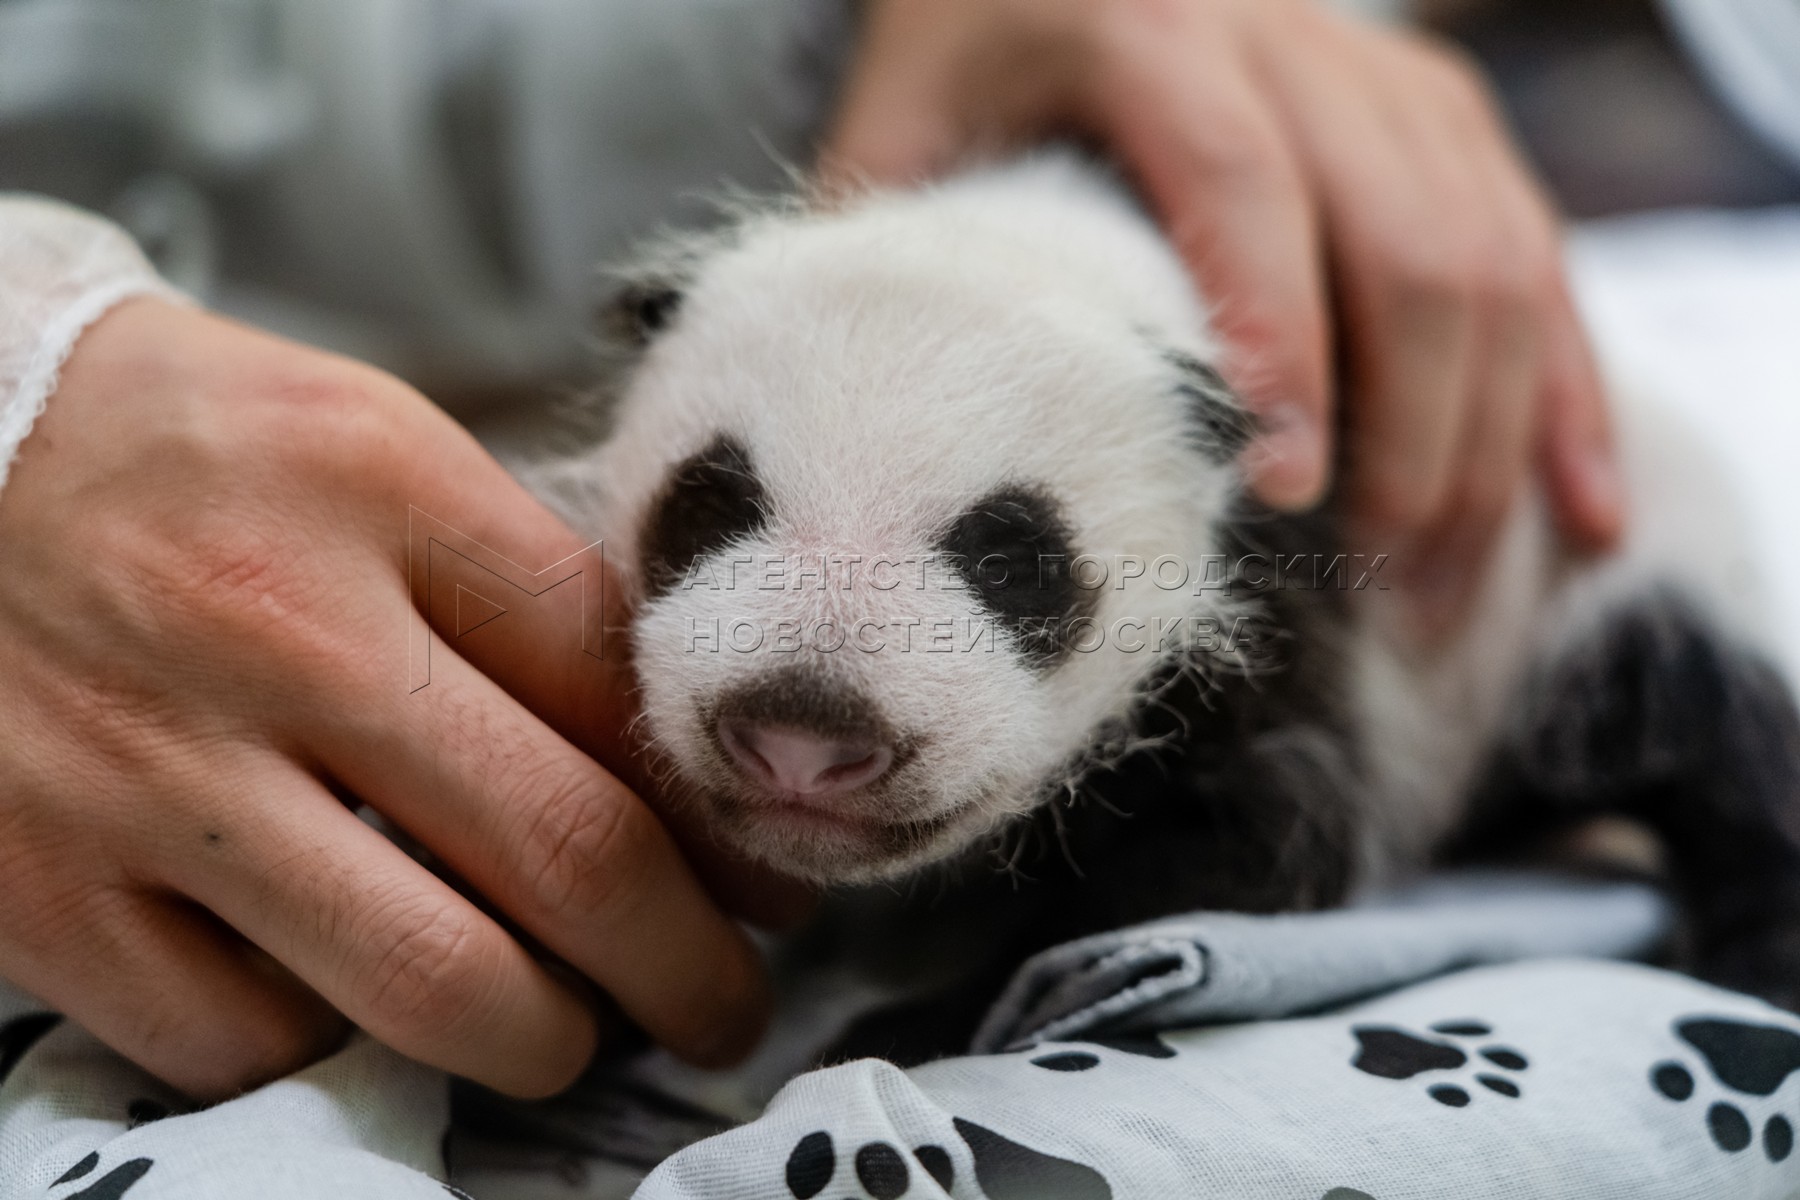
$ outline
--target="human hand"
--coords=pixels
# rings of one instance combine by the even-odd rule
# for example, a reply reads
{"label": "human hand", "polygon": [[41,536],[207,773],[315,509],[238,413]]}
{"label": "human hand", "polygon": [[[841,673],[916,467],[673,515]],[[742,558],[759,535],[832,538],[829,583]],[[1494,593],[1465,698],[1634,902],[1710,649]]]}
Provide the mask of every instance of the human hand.
{"label": "human hand", "polygon": [[[829,173],[895,183],[943,170],[971,152],[1068,132],[1098,139],[1135,178],[1199,281],[1233,356],[1224,366],[1259,415],[1265,432],[1250,462],[1252,489],[1274,507],[1299,510],[1317,501],[1327,485],[1339,425],[1348,441],[1341,495],[1359,535],[1399,548],[1421,586],[1456,589],[1461,567],[1477,562],[1536,460],[1565,535],[1590,549],[1609,545],[1622,529],[1622,500],[1601,387],[1564,280],[1557,220],[1513,149],[1477,74],[1452,53],[1423,39],[1347,21],[1308,0],[872,0],[863,44],[824,154]],[[1341,341],[1343,420],[1334,413],[1334,341]]]}
{"label": "human hand", "polygon": [[456,425],[411,389],[380,372],[160,301],[135,300],[110,313],[81,339],[0,500],[0,781],[0,972],[150,1071],[199,1098],[216,1098],[299,1067],[332,1047],[348,1019],[407,1055],[516,1095],[545,1095],[569,1084],[591,1056],[607,1024],[583,987],[546,968],[499,924],[359,819],[332,791],[358,798],[418,840],[521,930],[606,990],[623,1011],[671,1049],[704,1064],[733,1059],[760,1031],[766,1000],[755,950],[701,887],[664,827],[629,789],[534,714],[603,754],[618,750],[628,686],[610,660],[433,649],[429,687],[407,691],[407,506],[442,515],[519,562],[557,562],[579,544]]}

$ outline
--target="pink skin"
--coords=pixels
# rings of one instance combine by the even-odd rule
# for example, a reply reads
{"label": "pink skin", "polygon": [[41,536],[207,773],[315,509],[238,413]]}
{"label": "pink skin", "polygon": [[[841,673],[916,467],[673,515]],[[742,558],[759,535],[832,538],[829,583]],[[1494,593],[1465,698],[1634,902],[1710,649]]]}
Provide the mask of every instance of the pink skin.
{"label": "pink skin", "polygon": [[829,738],[796,729],[726,718],[720,721],[718,732],[721,743],[744,774],[770,792],[811,808],[811,803],[848,794],[877,780],[890,768],[894,758],[891,748],[863,740]]}

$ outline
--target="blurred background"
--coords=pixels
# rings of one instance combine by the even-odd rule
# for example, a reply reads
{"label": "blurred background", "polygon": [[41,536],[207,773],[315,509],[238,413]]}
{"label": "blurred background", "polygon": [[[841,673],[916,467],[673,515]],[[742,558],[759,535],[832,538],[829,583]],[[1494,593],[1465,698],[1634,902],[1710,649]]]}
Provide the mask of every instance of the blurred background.
{"label": "blurred background", "polygon": [[[1800,202],[1800,144],[1790,157],[1756,126],[1728,80],[1706,73],[1709,67],[1728,75],[1730,67],[1707,58],[1703,31],[1684,29],[1682,18],[1705,4],[1660,4],[1653,0],[1418,0],[1423,22],[1466,47],[1487,70],[1530,157],[1572,217],[1590,217],[1674,206],[1750,206]],[[1800,59],[1786,64],[1800,93]]]}

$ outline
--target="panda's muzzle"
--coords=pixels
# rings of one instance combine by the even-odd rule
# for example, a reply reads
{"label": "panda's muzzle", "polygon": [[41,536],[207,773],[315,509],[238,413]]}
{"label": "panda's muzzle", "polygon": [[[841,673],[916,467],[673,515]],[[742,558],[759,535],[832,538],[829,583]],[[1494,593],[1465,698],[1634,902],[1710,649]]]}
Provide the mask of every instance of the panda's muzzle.
{"label": "panda's muzzle", "polygon": [[866,697],[838,682],[804,671],[783,671],[725,694],[711,713],[711,730],[717,748],[734,769],[758,790],[797,800],[825,800],[872,787],[911,756],[904,742]]}
{"label": "panda's muzzle", "polygon": [[758,784],[779,795],[808,799],[823,799],[851,792],[874,782],[887,772],[894,759],[892,748],[865,738],[827,737],[804,729],[724,718],[718,723],[718,738],[738,769]]}

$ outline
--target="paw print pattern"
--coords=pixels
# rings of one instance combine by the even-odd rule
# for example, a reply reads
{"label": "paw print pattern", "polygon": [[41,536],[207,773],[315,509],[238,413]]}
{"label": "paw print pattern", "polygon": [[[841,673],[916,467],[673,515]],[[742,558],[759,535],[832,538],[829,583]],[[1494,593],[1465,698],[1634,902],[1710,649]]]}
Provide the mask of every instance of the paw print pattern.
{"label": "paw print pattern", "polygon": [[[1134,1056],[1155,1059],[1175,1058],[1177,1052],[1154,1034],[1083,1038],[1083,1042]],[[1030,1058],[1031,1065],[1056,1072],[1079,1072],[1093,1069],[1101,1064],[1100,1057],[1090,1052],[1076,1049],[1050,1051]]]}
{"label": "paw print pattern", "polygon": [[[1060,1200],[1112,1200],[1112,1190],[1102,1175],[1087,1166],[1030,1149],[976,1123],[955,1117],[954,1127],[972,1155],[977,1183],[990,1200],[1041,1200],[1052,1195]],[[948,1149],[930,1142],[912,1149],[911,1158],[885,1141],[864,1143],[851,1157],[850,1167],[856,1183],[871,1200],[898,1200],[912,1190],[914,1164],[947,1193],[955,1183],[955,1163]],[[837,1181],[841,1164],[836,1146],[829,1132],[815,1131],[800,1139],[789,1154],[784,1173],[789,1193],[797,1200],[811,1200]],[[851,1187],[848,1177],[836,1183],[840,1187]]]}
{"label": "paw print pattern", "polygon": [[[153,1160],[145,1158],[134,1158],[118,1165],[87,1187],[61,1196],[57,1200],[118,1200],[153,1168]],[[51,1184],[53,1190],[67,1184],[82,1180],[95,1171],[101,1162],[98,1152],[87,1155]]]}
{"label": "paw print pattern", "polygon": [[[1715,1017],[1693,1017],[1676,1022],[1674,1032],[1700,1055],[1719,1084],[1746,1097],[1771,1097],[1794,1071],[1800,1070],[1800,1035],[1786,1028]],[[1739,1104],[1722,1098],[1708,1105],[1706,1116],[1707,1129],[1716,1146],[1729,1153],[1741,1152],[1760,1139],[1763,1154],[1772,1162],[1785,1161],[1794,1150],[1795,1129],[1787,1116],[1773,1112],[1763,1121],[1759,1138],[1751,1118]],[[1672,1059],[1653,1064],[1649,1077],[1652,1088],[1669,1100],[1680,1103],[1691,1099],[1698,1088],[1694,1073],[1684,1062]]]}
{"label": "paw print pattern", "polygon": [[[799,1200],[808,1200],[823,1191],[836,1175],[839,1165],[834,1140],[825,1131],[816,1131],[805,1136],[796,1144],[787,1161],[785,1175],[789,1192]],[[905,1156],[890,1144],[877,1141],[864,1144],[853,1156],[852,1165],[857,1181],[873,1200],[896,1200],[910,1190],[912,1183],[911,1170]],[[954,1181],[954,1165],[948,1152],[937,1144],[926,1144],[913,1149],[913,1159],[945,1192],[949,1191]]]}
{"label": "paw print pattern", "polygon": [[[1469,1053],[1452,1041],[1427,1039],[1391,1026],[1356,1026],[1351,1029],[1360,1047],[1351,1065],[1369,1075],[1402,1081],[1429,1072],[1459,1070],[1470,1062]],[[1478,1061],[1474,1082],[1496,1095],[1516,1100],[1523,1093],[1514,1075],[1527,1069],[1530,1063],[1522,1053],[1505,1045],[1490,1044],[1477,1047]],[[1479,1020],[1444,1021],[1432,1026],[1430,1031],[1448,1038],[1465,1040],[1486,1039],[1494,1031]],[[1440,1082],[1427,1087],[1427,1094],[1439,1103],[1452,1108],[1466,1107],[1473,1101],[1470,1091],[1456,1083]]]}

